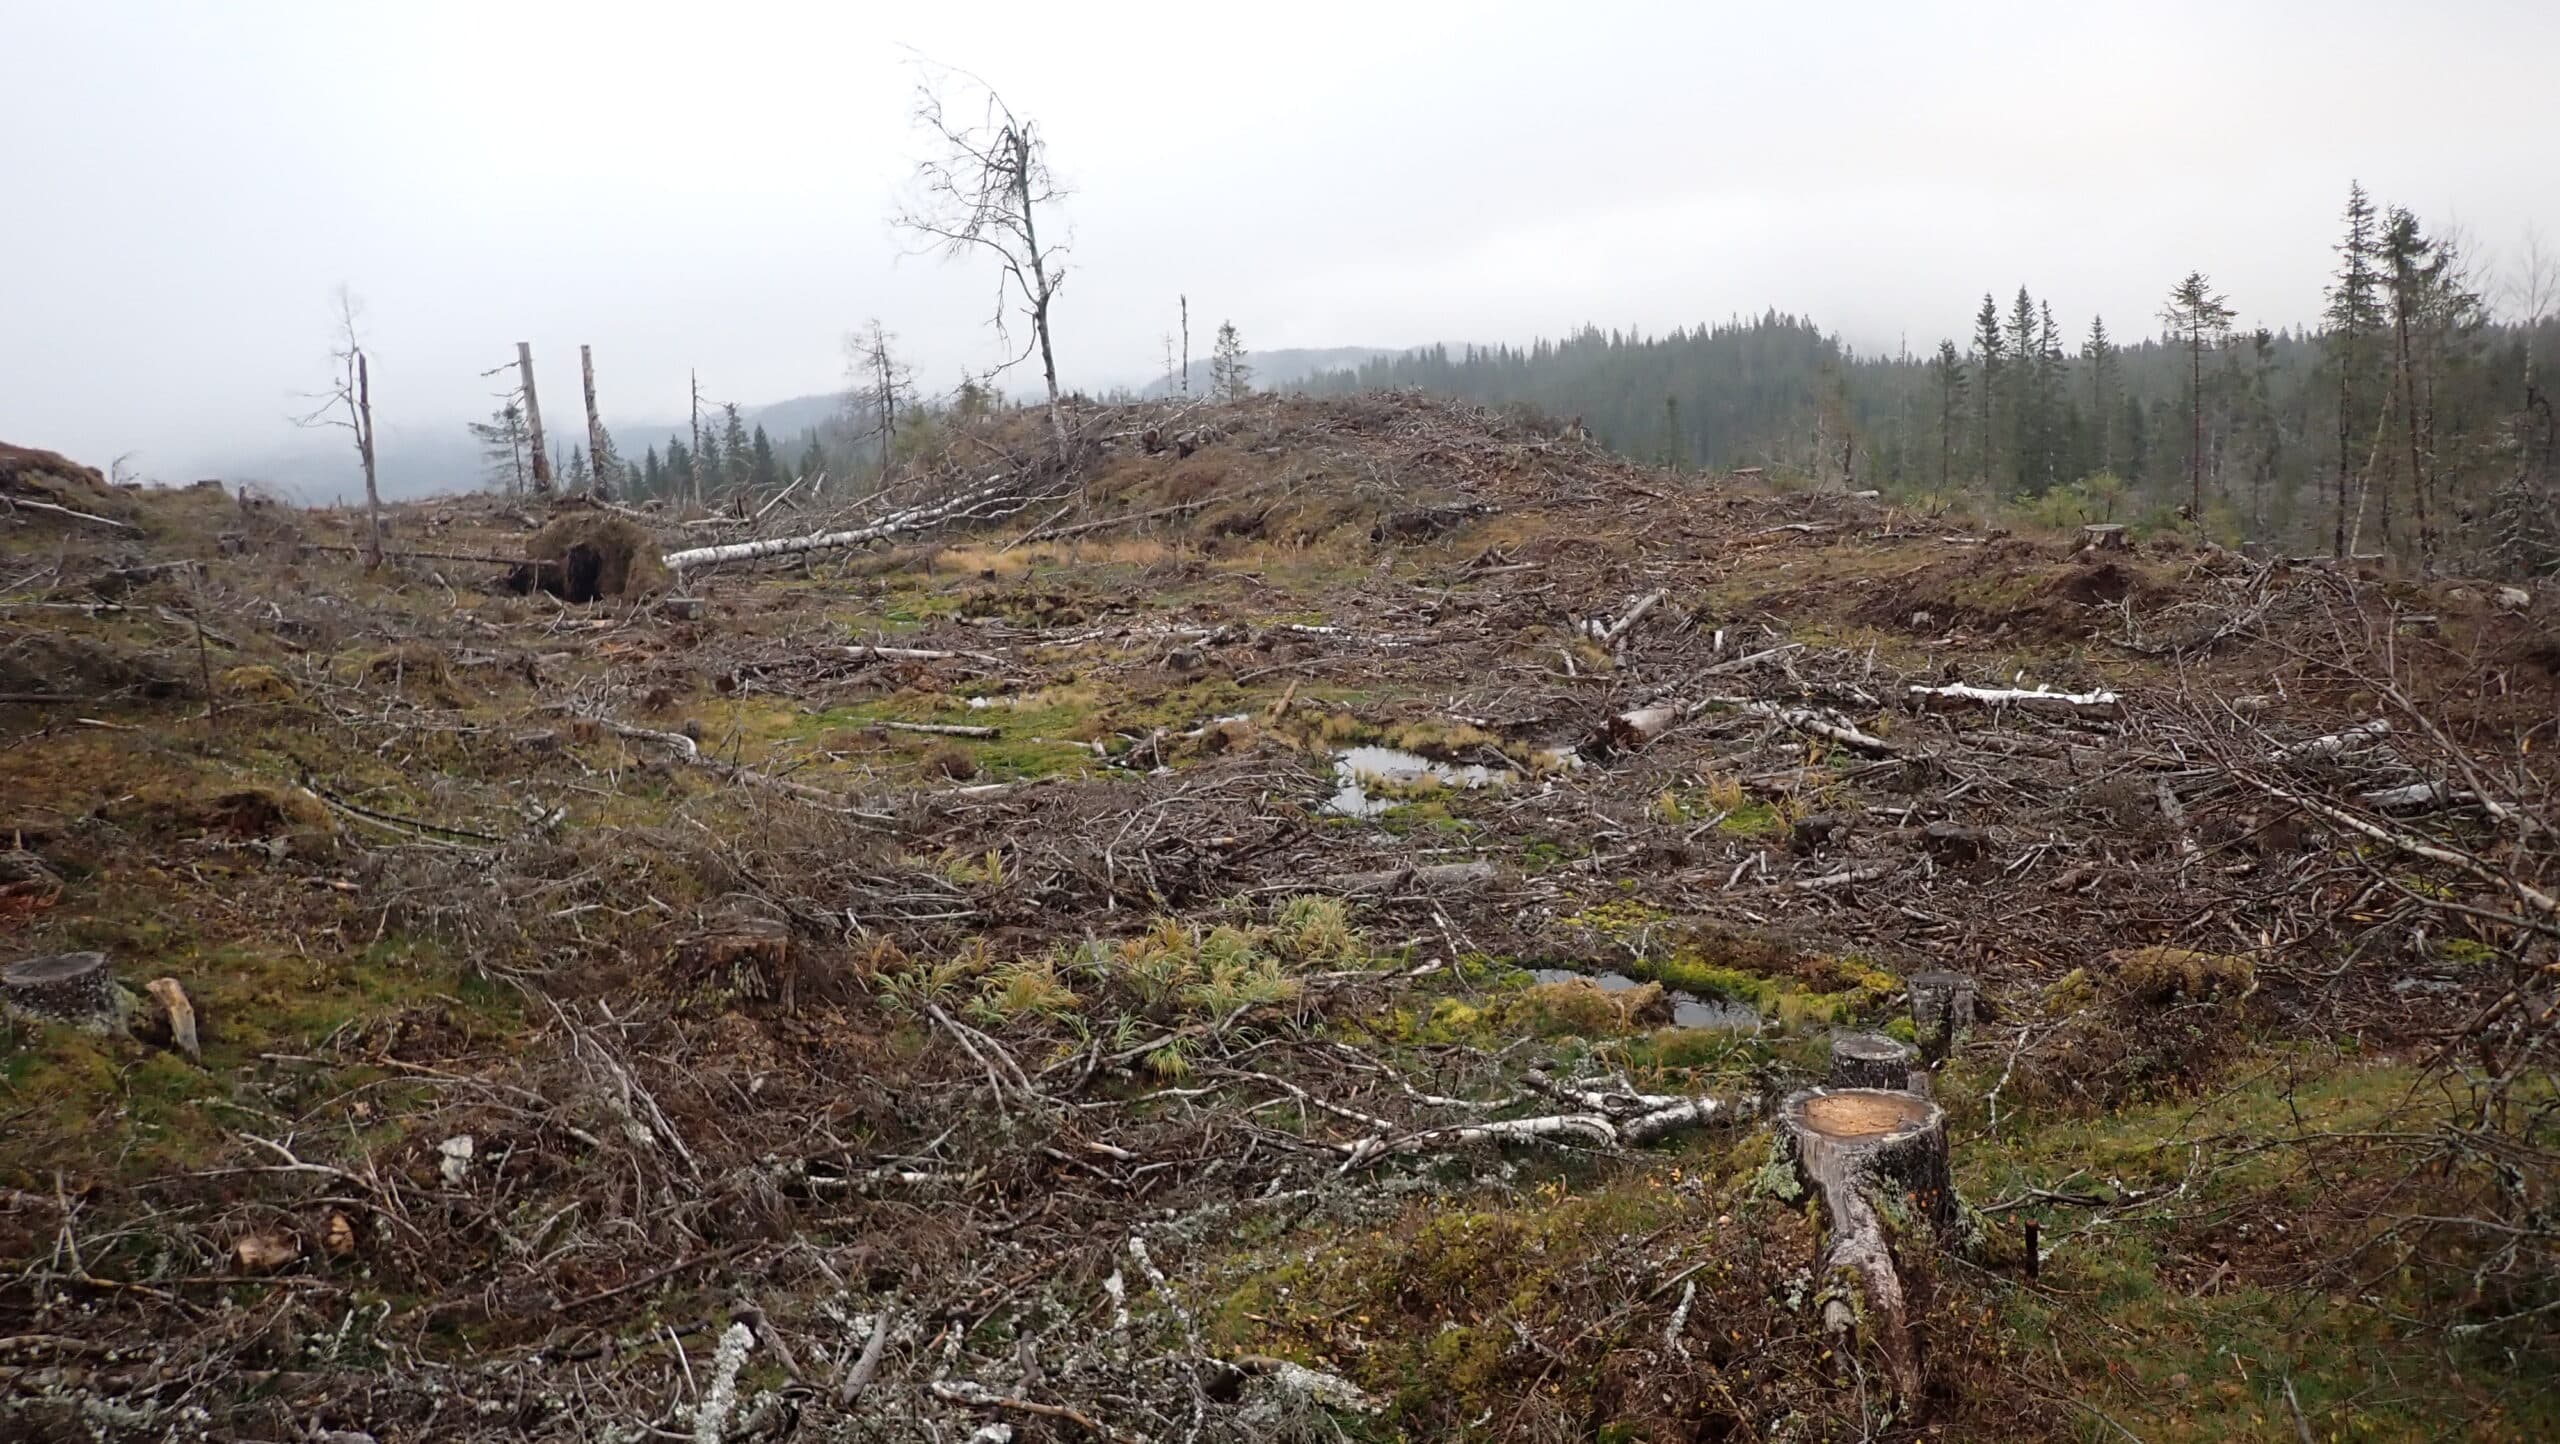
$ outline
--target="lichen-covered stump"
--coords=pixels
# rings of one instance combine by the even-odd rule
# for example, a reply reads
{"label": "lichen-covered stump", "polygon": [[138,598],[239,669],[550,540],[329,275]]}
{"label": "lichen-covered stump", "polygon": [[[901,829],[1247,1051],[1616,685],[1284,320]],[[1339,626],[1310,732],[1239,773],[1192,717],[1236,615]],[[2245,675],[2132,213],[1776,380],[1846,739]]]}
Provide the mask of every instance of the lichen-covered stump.
{"label": "lichen-covered stump", "polygon": [[1900,1040],[1878,1034],[1844,1033],[1833,1036],[1831,1047],[1831,1064],[1827,1084],[1834,1088],[1908,1090],[1916,1057],[1914,1050]]}
{"label": "lichen-covered stump", "polygon": [[92,951],[38,956],[13,963],[0,970],[0,1000],[13,1010],[35,1018],[102,1029],[114,1028],[120,1021],[119,1001],[105,954]]}
{"label": "lichen-covered stump", "polygon": [[1912,974],[1908,980],[1911,1014],[1922,1060],[1931,1067],[1947,1059],[1965,1027],[1975,1020],[1976,1008],[1975,982],[1967,975],[1942,971],[1928,971]]}
{"label": "lichen-covered stump", "polygon": [[1954,1238],[1963,1218],[1952,1184],[1943,1113],[1935,1103],[1908,1093],[1876,1089],[1814,1089],[1792,1095],[1781,1106],[1777,1121],[1800,1183],[1821,1200],[1827,1235],[1816,1274],[1825,1327],[1838,1333],[1858,1329],[1884,1356],[1898,1397],[1916,1399],[1920,1386],[1920,1368],[1897,1251],[1921,1247],[1923,1239]]}

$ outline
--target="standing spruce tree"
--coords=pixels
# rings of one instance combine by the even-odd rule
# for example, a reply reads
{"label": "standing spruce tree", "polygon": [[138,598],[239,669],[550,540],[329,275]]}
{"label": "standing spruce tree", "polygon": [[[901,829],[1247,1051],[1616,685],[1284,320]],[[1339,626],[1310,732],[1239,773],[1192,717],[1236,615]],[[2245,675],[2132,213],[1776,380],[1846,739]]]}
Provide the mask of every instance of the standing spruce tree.
{"label": "standing spruce tree", "polygon": [[2102,316],[2093,316],[2089,335],[2082,348],[2082,356],[2088,363],[2094,454],[2094,471],[2113,471],[2115,459],[2112,442],[2115,428],[2116,396],[2120,383],[2118,349],[2109,337]]}
{"label": "standing spruce tree", "polygon": [[769,495],[778,490],[782,483],[782,476],[772,443],[764,427],[760,424],[753,429],[749,483],[757,495]]}
{"label": "standing spruce tree", "polygon": [[1212,392],[1222,400],[1240,401],[1250,394],[1251,367],[1246,361],[1237,330],[1231,321],[1225,321],[1218,330],[1211,363]]}
{"label": "standing spruce tree", "polygon": [[[2434,545],[2429,509],[2430,467],[2424,453],[2424,430],[2417,378],[2420,362],[2412,336],[2421,334],[2440,277],[2442,260],[2412,212],[2395,205],[2386,214],[2379,246],[2380,268],[2388,291],[2399,424],[2408,458],[2410,497],[2422,565],[2432,564]],[[2379,498],[2378,519],[2383,549],[2388,553],[2392,544],[2391,487],[2386,483]]]}
{"label": "standing spruce tree", "polygon": [[2195,270],[2174,287],[2159,317],[2188,351],[2190,378],[2188,402],[2190,429],[2188,468],[2191,518],[2200,524],[2204,518],[2203,491],[2205,427],[2203,361],[2206,351],[2226,343],[2235,313],[2227,304],[2227,298],[2214,292],[2206,275]]}
{"label": "standing spruce tree", "polygon": [[1975,434],[1977,450],[1977,478],[1988,495],[1994,467],[1997,411],[1996,398],[2003,385],[2003,342],[1999,312],[1992,296],[1986,291],[1976,319],[1975,345],[1979,388]]}
{"label": "standing spruce tree", "polygon": [[744,424],[739,403],[723,403],[720,451],[723,462],[721,477],[733,491],[741,491],[751,484],[754,465],[752,443]]}
{"label": "standing spruce tree", "polygon": [[2372,343],[2381,323],[2374,206],[2359,183],[2352,183],[2344,218],[2347,230],[2337,249],[2340,264],[2327,293],[2325,346],[2328,363],[2337,374],[2337,454],[2333,493],[2333,555],[2343,560],[2349,549],[2348,495],[2355,473],[2362,390],[2372,368]]}
{"label": "standing spruce tree", "polygon": [[1939,446],[1938,492],[1941,496],[1950,486],[1958,439],[1958,428],[1964,412],[1967,386],[1967,370],[1954,341],[1943,340],[1930,367],[1939,398],[1938,432]]}
{"label": "standing spruce tree", "polygon": [[2046,426],[2037,355],[2037,313],[2028,291],[2021,286],[2013,301],[2003,329],[2009,364],[2007,406],[2010,424],[2011,483],[2016,494],[2033,494],[2041,489],[2043,434]]}
{"label": "standing spruce tree", "polygon": [[519,495],[525,487],[529,433],[520,404],[510,399],[494,412],[488,422],[467,422],[467,429],[479,444],[488,479],[509,496]]}

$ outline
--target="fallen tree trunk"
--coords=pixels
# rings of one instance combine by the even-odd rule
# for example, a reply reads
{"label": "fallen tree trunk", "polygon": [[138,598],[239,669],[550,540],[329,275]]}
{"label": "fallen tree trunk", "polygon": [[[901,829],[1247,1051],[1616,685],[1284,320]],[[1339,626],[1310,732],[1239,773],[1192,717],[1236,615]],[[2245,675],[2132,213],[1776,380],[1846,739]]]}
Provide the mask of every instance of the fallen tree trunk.
{"label": "fallen tree trunk", "polygon": [[929,528],[946,521],[1008,514],[1030,504],[1031,500],[1006,497],[1008,482],[1000,481],[976,488],[948,501],[902,510],[864,527],[825,533],[724,544],[682,550],[665,555],[664,564],[677,573],[698,566],[841,548]]}
{"label": "fallen tree trunk", "polygon": [[2267,760],[2277,762],[2335,758],[2347,752],[2373,746],[2387,738],[2393,729],[2387,719],[2375,719],[2340,731],[2276,749],[2268,753]]}
{"label": "fallen tree trunk", "polygon": [[1827,1330],[1862,1333],[1883,1354],[1898,1397],[1914,1401],[1921,1390],[1920,1364],[1896,1250],[1917,1247],[1916,1231],[1888,1220],[1925,1220],[1941,1241],[1956,1236],[1961,1216],[1952,1184],[1943,1112],[1936,1104],[1908,1093],[1874,1089],[1814,1089],[1790,1096],[1779,1108],[1779,1133],[1788,1150],[1799,1186],[1820,1200],[1827,1235],[1816,1273],[1818,1303]]}
{"label": "fallen tree trunk", "polygon": [[1615,649],[1622,639],[1652,610],[1666,598],[1667,592],[1657,590],[1648,594],[1633,604],[1623,617],[1596,634],[1596,641],[1604,649]]}
{"label": "fallen tree trunk", "polygon": [[2046,689],[1987,688],[1960,683],[1937,687],[1911,686],[1907,691],[1913,705],[1920,710],[1936,712],[1968,710],[2014,710],[2037,715],[2089,720],[2114,720],[2120,713],[2118,694],[2102,690],[2078,694],[2053,692]]}
{"label": "fallen tree trunk", "polygon": [[887,730],[932,735],[950,736],[977,739],[991,739],[1000,736],[1000,730],[994,726],[916,723],[896,721],[874,721],[867,725]]}
{"label": "fallen tree trunk", "polygon": [[1409,888],[1426,891],[1468,890],[1496,882],[1500,871],[1495,863],[1481,860],[1463,863],[1433,864],[1370,872],[1333,875],[1325,880],[1333,890],[1356,894],[1391,893]]}

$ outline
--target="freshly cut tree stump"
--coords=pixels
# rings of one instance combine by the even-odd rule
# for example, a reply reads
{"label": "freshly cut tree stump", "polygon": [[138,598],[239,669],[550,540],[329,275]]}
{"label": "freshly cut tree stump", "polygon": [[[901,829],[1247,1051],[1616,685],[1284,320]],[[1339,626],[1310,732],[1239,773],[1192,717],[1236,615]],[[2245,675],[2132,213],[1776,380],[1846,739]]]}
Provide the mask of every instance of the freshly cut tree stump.
{"label": "freshly cut tree stump", "polygon": [[2083,544],[2087,549],[2107,551],[2130,551],[2129,535],[2126,526],[2119,524],[2085,524],[2082,529]]}
{"label": "freshly cut tree stump", "polygon": [[38,956],[13,963],[0,970],[0,1000],[12,1009],[36,1018],[104,1029],[120,1024],[120,1006],[105,954],[91,951]]}
{"label": "freshly cut tree stump", "polygon": [[1908,980],[1912,1016],[1923,1062],[1932,1066],[1947,1059],[1964,1028],[1975,1020],[1976,994],[1974,981],[1967,975],[1943,971],[1915,972]]}
{"label": "freshly cut tree stump", "polygon": [[1894,1038],[1877,1034],[1845,1033],[1833,1036],[1828,1086],[1837,1088],[1908,1090],[1916,1056],[1914,1049]]}
{"label": "freshly cut tree stump", "polygon": [[1801,1186],[1821,1199],[1827,1234],[1816,1275],[1825,1326],[1836,1333],[1858,1328],[1884,1354],[1898,1395],[1911,1400],[1920,1392],[1921,1376],[1896,1249],[1920,1247],[1922,1221],[1933,1239],[1953,1240],[1961,1225],[1961,1210],[1953,1190],[1943,1112],[1934,1103],[1908,1093],[1875,1089],[1815,1089],[1791,1095],[1779,1108],[1779,1125]]}

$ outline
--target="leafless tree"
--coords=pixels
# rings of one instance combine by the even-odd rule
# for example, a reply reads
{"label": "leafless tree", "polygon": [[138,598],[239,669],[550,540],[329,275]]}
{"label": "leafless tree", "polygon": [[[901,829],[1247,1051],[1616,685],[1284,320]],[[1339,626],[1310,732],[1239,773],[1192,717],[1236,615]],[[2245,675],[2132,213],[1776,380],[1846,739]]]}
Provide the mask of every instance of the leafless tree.
{"label": "leafless tree", "polygon": [[[1033,122],[1016,116],[992,87],[964,72],[942,72],[919,86],[914,118],[933,150],[917,164],[914,198],[900,212],[895,223],[950,258],[983,251],[999,263],[999,284],[991,324],[1010,343],[1009,315],[1017,308],[1031,321],[1033,343],[1004,364],[1018,364],[1036,350],[1041,360],[1051,427],[1062,461],[1070,449],[1052,343],[1051,312],[1064,272],[1065,245],[1040,239],[1038,213],[1065,197],[1048,168],[1045,145]],[[956,80],[983,96],[974,119],[955,115],[943,92]]]}
{"label": "leafless tree", "polygon": [[331,354],[336,377],[330,390],[318,394],[319,406],[298,420],[300,425],[342,427],[351,431],[361,462],[367,505],[367,535],[365,557],[368,570],[381,566],[383,555],[375,441],[369,394],[369,365],[358,330],[362,304],[343,283],[333,293],[338,325],[338,340]]}
{"label": "leafless tree", "polygon": [[896,417],[903,398],[912,391],[911,370],[895,357],[890,345],[896,338],[874,317],[862,331],[848,338],[848,368],[855,383],[855,401],[868,404],[879,441],[882,484],[887,484],[893,466]]}

